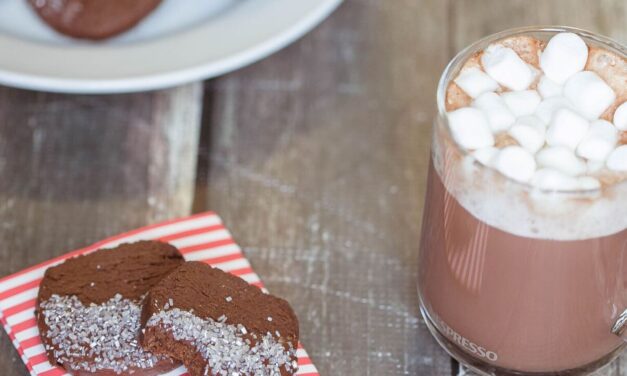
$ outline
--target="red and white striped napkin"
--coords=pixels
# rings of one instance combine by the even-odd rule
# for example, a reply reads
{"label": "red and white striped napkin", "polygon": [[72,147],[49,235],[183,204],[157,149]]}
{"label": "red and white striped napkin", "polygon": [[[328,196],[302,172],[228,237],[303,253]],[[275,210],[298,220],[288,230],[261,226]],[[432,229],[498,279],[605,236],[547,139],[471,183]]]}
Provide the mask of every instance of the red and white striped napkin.
{"label": "red and white striped napkin", "polygon": [[[14,274],[0,279],[0,321],[32,376],[69,376],[64,370],[53,366],[49,363],[40,340],[34,312],[36,298],[41,278],[48,267],[58,264],[71,257],[91,252],[101,248],[110,248],[122,243],[143,240],[156,239],[170,243],[178,248],[188,261],[202,261],[238,276],[253,285],[263,288],[263,284],[253,270],[238,245],[234,243],[230,233],[223,225],[221,220],[215,213],[208,212],[145,227],[109,238],[82,249],[77,250]],[[298,376],[320,376],[301,344],[297,351],[299,367]],[[170,372],[166,376],[178,376],[188,374],[183,366],[178,369]]]}

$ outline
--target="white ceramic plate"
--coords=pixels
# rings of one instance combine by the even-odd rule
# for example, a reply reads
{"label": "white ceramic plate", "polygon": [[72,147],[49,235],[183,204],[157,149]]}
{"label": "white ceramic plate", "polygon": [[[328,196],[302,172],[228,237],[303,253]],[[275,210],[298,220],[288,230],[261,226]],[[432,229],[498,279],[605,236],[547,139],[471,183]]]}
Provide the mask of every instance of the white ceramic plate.
{"label": "white ceramic plate", "polygon": [[114,93],[157,89],[215,76],[234,70],[267,56],[295,40],[314,27],[331,13],[342,0],[166,0],[138,26],[118,37],[101,42],[86,42],[64,37],[51,30],[34,14],[25,0],[0,0],[0,84],[22,88],[69,93]]}

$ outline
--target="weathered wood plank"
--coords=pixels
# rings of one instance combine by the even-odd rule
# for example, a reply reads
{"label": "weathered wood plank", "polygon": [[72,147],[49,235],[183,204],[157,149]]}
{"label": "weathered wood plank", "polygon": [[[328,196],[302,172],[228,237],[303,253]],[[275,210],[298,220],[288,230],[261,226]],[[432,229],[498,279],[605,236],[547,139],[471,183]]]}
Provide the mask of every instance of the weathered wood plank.
{"label": "weathered wood plank", "polygon": [[[0,245],[0,277],[116,233],[167,218],[189,214],[192,202],[202,98],[202,84],[193,84],[174,89],[142,94],[106,96],[71,96],[30,92],[5,88],[0,88]],[[11,376],[29,374],[12,347],[8,338],[3,331],[0,337],[0,367],[2,375]]]}
{"label": "weathered wood plank", "polygon": [[[519,26],[549,24],[565,25],[578,27],[609,36],[624,43],[627,42],[627,2],[619,0],[604,0],[598,1],[576,0],[532,1],[518,0],[508,1],[492,0],[463,0],[451,2],[451,40],[452,54],[473,41],[490,34],[506,29]],[[599,376],[622,375],[627,375],[627,355],[623,355],[620,359],[599,372]]]}
{"label": "weathered wood plank", "polygon": [[300,314],[302,339],[323,375],[450,375],[451,360],[438,348],[419,317],[415,278],[430,132],[437,79],[448,58],[446,46],[446,1],[409,1],[349,0],[326,22],[292,47],[254,66],[209,83],[205,91],[213,110],[207,120],[212,126],[205,150],[208,162],[206,206],[219,211],[271,291],[287,298]]}
{"label": "weathered wood plank", "polygon": [[495,0],[462,0],[451,2],[451,45],[454,52],[471,42],[489,34],[513,27],[533,25],[565,25],[583,28],[612,37],[623,42],[627,41],[627,2],[619,0],[601,0],[597,1],[575,0],[532,1],[518,0],[503,1]]}

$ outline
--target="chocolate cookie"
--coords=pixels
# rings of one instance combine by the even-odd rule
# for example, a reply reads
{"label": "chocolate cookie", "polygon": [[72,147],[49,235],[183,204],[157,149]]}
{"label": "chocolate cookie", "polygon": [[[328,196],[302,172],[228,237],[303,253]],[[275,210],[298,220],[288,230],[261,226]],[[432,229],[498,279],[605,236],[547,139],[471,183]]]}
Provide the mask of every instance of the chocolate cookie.
{"label": "chocolate cookie", "polygon": [[289,305],[285,300],[266,294],[237,277],[199,262],[189,262],[180,267],[150,290],[142,311],[143,346],[155,354],[166,355],[183,362],[192,376],[219,375],[293,375],[297,370],[296,352],[299,332],[297,318]]}
{"label": "chocolate cookie", "polygon": [[77,38],[96,39],[104,39],[123,32],[134,26],[158,6],[162,0],[28,0],[31,5],[42,19],[50,26],[59,32]]}
{"label": "chocolate cookie", "polygon": [[91,254],[70,259],[59,265],[47,269],[41,283],[37,300],[37,320],[41,338],[51,364],[63,367],[74,375],[116,375],[123,374],[144,375],[156,375],[173,369],[178,365],[166,357],[153,355],[139,345],[141,305],[147,291],[184,262],[183,257],[176,248],[168,244],[154,241],[142,241],[135,243],[121,245],[113,249],[99,250]]}

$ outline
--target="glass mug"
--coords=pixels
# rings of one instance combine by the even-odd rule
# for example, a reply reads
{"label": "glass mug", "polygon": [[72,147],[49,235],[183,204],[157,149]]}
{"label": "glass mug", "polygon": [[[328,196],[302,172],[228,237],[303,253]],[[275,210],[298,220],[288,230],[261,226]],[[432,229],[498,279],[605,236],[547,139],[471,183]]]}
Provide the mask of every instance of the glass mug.
{"label": "glass mug", "polygon": [[627,180],[600,189],[583,191],[542,191],[512,180],[479,163],[453,142],[446,120],[445,99],[447,86],[456,77],[462,64],[474,53],[503,38],[528,35],[546,41],[555,33],[565,31],[577,33],[591,46],[601,47],[625,58],[626,48],[611,40],[582,30],[563,27],[533,27],[509,30],[480,40],[459,53],[449,64],[441,77],[437,93],[438,114],[434,124],[431,157],[420,247],[418,285],[421,312],[430,331],[444,349],[461,363],[482,375],[587,374],[610,362],[625,345],[620,335],[627,315],[627,260]]}

